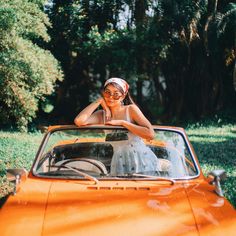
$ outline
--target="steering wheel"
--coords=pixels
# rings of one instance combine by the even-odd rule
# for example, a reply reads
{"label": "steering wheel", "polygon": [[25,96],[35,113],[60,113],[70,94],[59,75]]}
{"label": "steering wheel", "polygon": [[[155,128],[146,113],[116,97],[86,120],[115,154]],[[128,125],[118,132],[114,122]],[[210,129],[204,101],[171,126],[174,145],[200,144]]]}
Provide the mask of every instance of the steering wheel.
{"label": "steering wheel", "polygon": [[104,164],[100,161],[94,159],[82,158],[72,158],[74,159],[65,160],[60,163],[60,165],[66,165],[72,162],[85,162],[90,164],[94,166],[99,170],[102,175],[107,175],[108,173],[108,172]]}

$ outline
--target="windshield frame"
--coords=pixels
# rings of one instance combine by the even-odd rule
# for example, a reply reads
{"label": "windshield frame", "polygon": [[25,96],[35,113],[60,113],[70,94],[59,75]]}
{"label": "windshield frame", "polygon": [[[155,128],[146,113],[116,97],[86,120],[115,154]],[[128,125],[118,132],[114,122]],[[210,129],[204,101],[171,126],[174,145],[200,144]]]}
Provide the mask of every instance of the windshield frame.
{"label": "windshield frame", "polygon": [[[65,126],[59,126],[48,131],[44,136],[37,152],[33,163],[30,171],[34,177],[45,179],[45,178],[49,179],[74,180],[85,180],[87,179],[79,178],[68,178],[68,176],[65,176],[65,178],[61,177],[53,176],[44,176],[37,174],[36,168],[40,160],[40,158],[47,144],[50,137],[54,132],[68,130],[76,130],[91,129],[91,130],[95,129],[99,129],[114,130],[112,129],[121,130],[127,130],[126,128],[119,126],[95,125],[88,125],[79,127],[72,125],[67,125]],[[153,125],[154,130],[155,132],[159,131],[163,131],[172,132],[179,134],[182,138],[187,149],[187,150],[191,156],[194,166],[196,170],[196,175],[191,176],[187,176],[175,178],[176,177],[170,177],[170,179],[177,180],[189,180],[198,178],[200,176],[201,172],[198,161],[196,155],[184,130],[184,129],[176,127],[169,127],[155,126]],[[154,180],[157,176],[153,176],[153,179],[141,178],[133,178],[129,177],[125,178],[117,178],[114,176],[109,176],[105,178],[98,178],[99,181],[116,180],[114,181],[120,180],[124,181],[141,180],[150,181]]]}

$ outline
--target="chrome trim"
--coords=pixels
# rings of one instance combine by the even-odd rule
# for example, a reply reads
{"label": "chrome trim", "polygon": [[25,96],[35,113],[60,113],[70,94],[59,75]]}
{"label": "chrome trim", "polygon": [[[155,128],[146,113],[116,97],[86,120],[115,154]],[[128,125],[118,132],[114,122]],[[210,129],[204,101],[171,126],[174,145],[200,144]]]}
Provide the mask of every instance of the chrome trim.
{"label": "chrome trim", "polygon": [[[39,161],[39,157],[43,151],[47,142],[47,141],[51,134],[57,131],[67,130],[76,129],[115,129],[113,128],[124,130],[128,130],[123,127],[124,126],[119,126],[99,125],[87,125],[79,127],[75,125],[62,125],[64,126],[56,127],[57,128],[51,130],[46,133],[42,141],[34,160],[32,167],[30,171],[33,175],[34,176],[42,178],[42,177],[35,173],[36,169],[36,167]],[[176,127],[162,126],[153,125],[154,130],[171,131],[177,133],[178,133],[182,136],[185,143],[190,153],[193,160],[194,165],[197,171],[197,174],[193,176],[174,178],[172,179],[176,180],[189,180],[194,179],[199,177],[201,172],[198,164],[195,159],[196,158],[190,145],[190,142],[186,133],[184,129],[180,127]],[[44,177],[47,178],[49,177]]]}
{"label": "chrome trim", "polygon": [[[140,178],[123,177],[119,177],[113,176],[115,177],[99,177],[101,178],[95,177],[100,181],[121,181],[119,180],[126,181],[144,181],[150,182],[148,181],[156,182],[154,181],[161,182],[174,182],[169,185],[173,185],[176,183],[174,178],[166,179],[167,178],[160,179],[163,177],[158,178],[158,176],[153,176],[153,178],[145,178],[147,177],[142,178],[138,177]],[[90,181],[87,179],[82,177],[74,178],[76,177],[64,176],[47,176],[38,174],[34,176],[41,178],[42,179],[54,179],[65,180],[69,180],[78,181],[76,180],[82,181],[80,180],[86,181]]]}
{"label": "chrome trim", "polygon": [[44,136],[42,140],[38,150],[35,157],[34,161],[32,165],[32,167],[30,171],[34,176],[38,176],[35,174],[36,168],[37,166],[39,161],[39,157],[40,157],[45,147],[45,145],[46,145],[49,138],[52,133],[53,132],[47,132]]}
{"label": "chrome trim", "polygon": [[184,140],[189,151],[193,160],[195,166],[197,171],[197,175],[187,177],[175,178],[175,180],[188,180],[196,178],[200,176],[200,172],[201,172],[199,168],[199,166],[195,159],[195,155],[194,154],[191,145],[190,147],[190,142],[186,133],[184,129],[180,128],[182,129],[182,131],[178,129],[172,128],[155,128],[161,130],[166,130],[175,132],[179,133],[183,136],[183,140]]}

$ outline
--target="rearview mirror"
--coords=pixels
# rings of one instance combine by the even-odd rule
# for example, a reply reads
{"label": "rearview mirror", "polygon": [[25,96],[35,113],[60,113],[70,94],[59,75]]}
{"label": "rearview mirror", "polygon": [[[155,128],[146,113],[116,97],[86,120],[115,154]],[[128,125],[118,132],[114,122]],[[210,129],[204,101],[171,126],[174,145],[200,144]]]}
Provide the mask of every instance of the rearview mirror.
{"label": "rearview mirror", "polygon": [[208,179],[210,179],[210,184],[213,184],[215,187],[215,191],[219,196],[223,197],[224,195],[223,196],[223,191],[221,187],[220,181],[221,181],[225,180],[227,176],[226,177],[226,173],[225,170],[213,170],[215,171],[211,171],[208,175]]}
{"label": "rearview mirror", "polygon": [[28,173],[25,169],[21,168],[17,169],[19,168],[16,168],[12,169],[7,169],[7,180],[10,182],[14,182],[15,185],[14,186],[13,195],[15,195],[19,188],[19,184],[21,181],[26,179]]}

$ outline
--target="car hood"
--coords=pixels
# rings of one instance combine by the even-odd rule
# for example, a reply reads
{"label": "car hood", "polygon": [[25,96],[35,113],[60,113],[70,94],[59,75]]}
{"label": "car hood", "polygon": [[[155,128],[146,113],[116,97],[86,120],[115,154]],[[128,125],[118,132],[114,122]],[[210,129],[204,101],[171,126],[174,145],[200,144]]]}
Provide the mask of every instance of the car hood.
{"label": "car hood", "polygon": [[85,184],[82,185],[81,182],[65,183],[53,183],[51,187],[46,210],[43,231],[43,235],[94,235],[170,235],[174,233],[176,235],[198,235],[197,229],[191,207],[187,196],[184,187],[178,184],[172,185],[169,183],[162,184],[157,187],[154,183],[145,184],[141,181],[135,182],[134,181],[123,184],[119,182],[104,182],[97,185]]}
{"label": "car hood", "polygon": [[75,181],[71,180],[65,181],[59,180],[55,181],[45,180],[29,179],[21,184],[21,190],[14,196],[10,196],[7,202],[2,208],[0,212],[0,221],[1,235],[17,235],[20,231],[22,235],[40,235],[44,236],[53,235],[84,235],[89,236],[110,235],[114,236],[119,235],[216,235],[222,235],[222,232],[227,235],[234,235],[236,229],[235,222],[235,211],[225,199],[217,196],[213,191],[213,187],[201,181],[198,184],[197,181],[190,183],[177,182],[173,185],[168,182],[160,181],[100,181],[96,185],[91,181]]}
{"label": "car hood", "polygon": [[51,181],[47,181],[35,179],[27,178],[28,179],[20,183],[19,189],[15,195],[10,195],[6,197],[6,201],[0,210],[0,234],[4,236],[7,235],[19,235],[17,234],[26,235],[35,235],[33,236],[41,235],[42,227],[44,220],[45,210],[47,202],[48,196],[49,190],[50,192]]}

